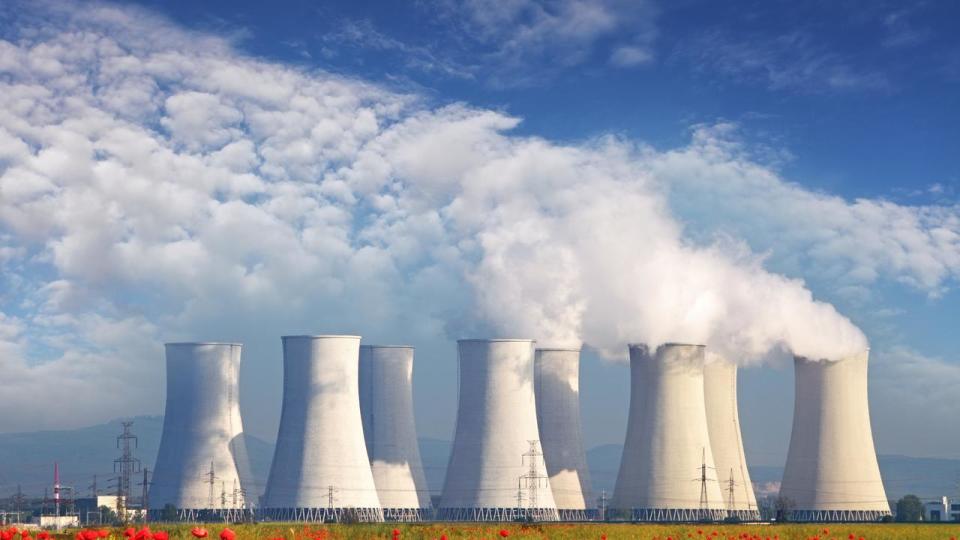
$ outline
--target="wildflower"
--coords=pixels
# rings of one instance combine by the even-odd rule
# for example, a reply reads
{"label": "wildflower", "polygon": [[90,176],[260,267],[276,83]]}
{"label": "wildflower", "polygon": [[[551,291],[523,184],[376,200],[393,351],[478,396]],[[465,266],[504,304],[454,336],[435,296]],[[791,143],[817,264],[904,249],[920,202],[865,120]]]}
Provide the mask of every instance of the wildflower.
{"label": "wildflower", "polygon": [[504,538],[508,537],[509,536],[509,532],[507,530],[503,529],[502,528],[499,532],[499,535]]}
{"label": "wildflower", "polygon": [[191,535],[196,538],[205,538],[208,536],[208,532],[206,529],[199,527],[194,527],[191,531]]}
{"label": "wildflower", "polygon": [[221,532],[219,536],[220,540],[236,540],[236,533],[229,528],[224,528]]}

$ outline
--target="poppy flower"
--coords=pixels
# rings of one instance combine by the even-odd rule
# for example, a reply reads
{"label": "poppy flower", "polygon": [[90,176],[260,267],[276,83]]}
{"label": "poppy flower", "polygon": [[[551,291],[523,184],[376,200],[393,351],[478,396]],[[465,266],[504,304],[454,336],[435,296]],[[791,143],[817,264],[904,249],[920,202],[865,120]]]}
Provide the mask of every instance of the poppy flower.
{"label": "poppy flower", "polygon": [[153,540],[169,540],[169,534],[163,531],[157,531],[152,534],[152,536]]}
{"label": "poppy flower", "polygon": [[509,536],[509,532],[507,530],[503,529],[502,528],[499,532],[499,534],[500,536],[505,538]]}
{"label": "poppy flower", "polygon": [[110,535],[110,531],[106,529],[100,529],[98,532],[99,537],[102,538],[108,538]]}
{"label": "poppy flower", "polygon": [[206,529],[199,527],[194,527],[191,531],[191,535],[196,538],[205,538],[208,536],[208,532]]}
{"label": "poppy flower", "polygon": [[50,533],[44,530],[41,530],[37,535],[37,539],[40,540],[50,540]]}
{"label": "poppy flower", "polygon": [[220,540],[235,540],[236,536],[235,532],[228,528],[224,528],[219,535]]}
{"label": "poppy flower", "polygon": [[136,533],[136,529],[132,527],[128,527],[123,533],[124,538],[125,537],[130,538],[134,537]]}

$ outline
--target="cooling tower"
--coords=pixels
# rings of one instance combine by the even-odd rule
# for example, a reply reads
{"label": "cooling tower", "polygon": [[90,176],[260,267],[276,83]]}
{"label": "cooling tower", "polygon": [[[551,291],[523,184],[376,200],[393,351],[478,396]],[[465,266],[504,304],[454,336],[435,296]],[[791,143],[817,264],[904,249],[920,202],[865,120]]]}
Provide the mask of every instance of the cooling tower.
{"label": "cooling tower", "polygon": [[359,402],[358,373],[360,336],[283,336],[284,375],[282,412],[276,447],[261,510],[262,518],[289,521],[337,521],[345,519],[364,521],[382,521],[383,517],[365,445]]}
{"label": "cooling tower", "polygon": [[558,510],[560,519],[566,521],[583,520],[595,517],[588,470],[581,433],[579,393],[579,373],[580,349],[555,349],[537,348],[534,365],[536,408],[540,439],[552,491]]}
{"label": "cooling tower", "polygon": [[374,480],[385,519],[393,521],[417,521],[430,517],[430,499],[420,455],[415,426],[412,395],[413,348],[402,346],[361,346],[359,370],[360,403],[364,434]]}
{"label": "cooling tower", "polygon": [[167,504],[177,508],[178,518],[183,520],[238,519],[246,508],[242,481],[248,479],[249,466],[243,436],[243,430],[238,401],[238,386],[241,345],[222,343],[169,343],[165,345],[167,374],[165,410],[161,440],[149,493],[153,516],[157,518]]}
{"label": "cooling tower", "polygon": [[631,397],[626,440],[611,507],[640,521],[684,521],[717,520],[725,518],[724,505],[715,469],[708,431],[704,398],[704,346],[668,344],[659,347],[653,357],[644,345],[630,345],[631,373]]}
{"label": "cooling tower", "polygon": [[462,340],[458,342],[459,366],[459,399],[455,434],[437,517],[442,520],[501,521],[522,519],[541,520],[558,520],[558,515],[540,448],[534,395],[533,344],[532,340],[497,339],[493,340]]}
{"label": "cooling tower", "polygon": [[748,470],[743,447],[739,420],[737,396],[737,365],[722,358],[717,358],[706,364],[704,370],[704,395],[707,418],[707,424],[716,471],[727,515],[742,521],[756,521],[760,519],[760,515]]}
{"label": "cooling tower", "polygon": [[867,384],[868,351],[839,361],[814,361],[800,357],[795,358],[795,403],[792,433],[780,494],[789,501],[792,508],[792,519],[802,521],[875,521],[890,513],[875,453],[869,414]]}

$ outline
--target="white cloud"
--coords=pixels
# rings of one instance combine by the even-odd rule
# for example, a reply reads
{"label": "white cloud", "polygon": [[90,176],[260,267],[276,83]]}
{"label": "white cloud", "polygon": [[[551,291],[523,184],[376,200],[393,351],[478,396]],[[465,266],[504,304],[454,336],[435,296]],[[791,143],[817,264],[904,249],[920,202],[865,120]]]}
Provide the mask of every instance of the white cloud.
{"label": "white cloud", "polygon": [[[885,201],[849,201],[803,190],[747,156],[721,126],[697,130],[691,144],[665,153],[612,137],[569,146],[509,133],[519,119],[462,105],[426,109],[419,96],[401,95],[353,79],[257,60],[236,53],[223,40],[184,31],[148,13],[94,4],[79,9],[64,5],[44,5],[42,18],[27,18],[0,47],[0,59],[37,56],[36,63],[0,60],[0,251],[11,293],[0,296],[2,362],[27,388],[55,387],[86,396],[81,415],[65,417],[59,404],[28,404],[13,404],[0,429],[65,425],[114,415],[118,403],[133,411],[158,410],[160,389],[138,390],[145,381],[161,380],[161,340],[237,338],[266,351],[279,333],[295,331],[346,331],[436,344],[469,333],[523,334],[554,342],[585,341],[612,356],[621,355],[626,341],[702,340],[736,358],[755,358],[787,347],[811,356],[837,356],[866,345],[861,332],[829,305],[815,300],[802,281],[772,274],[739,237],[789,263],[796,256],[797,277],[810,265],[843,286],[902,279],[935,296],[957,276],[957,210],[940,207],[902,207]],[[612,23],[597,5],[569,1],[539,13],[511,39],[547,42],[557,35],[589,39]],[[729,233],[729,238],[697,235],[696,225]],[[554,19],[573,12],[589,15],[581,22]],[[254,387],[264,401],[273,393]]]}

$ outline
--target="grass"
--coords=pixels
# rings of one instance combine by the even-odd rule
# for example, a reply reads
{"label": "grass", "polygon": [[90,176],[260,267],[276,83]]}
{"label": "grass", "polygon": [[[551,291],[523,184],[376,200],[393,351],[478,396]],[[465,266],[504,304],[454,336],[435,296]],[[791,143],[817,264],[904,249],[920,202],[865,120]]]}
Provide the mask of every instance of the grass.
{"label": "grass", "polygon": [[[472,539],[501,540],[501,530],[511,539],[606,540],[644,539],[649,540],[812,540],[848,540],[853,535],[854,540],[878,540],[899,539],[922,540],[957,540],[960,536],[960,524],[831,524],[809,525],[790,524],[776,525],[660,525],[597,523],[591,524],[536,524],[530,525],[512,524],[427,523],[423,524],[366,524],[344,525],[300,524],[243,524],[230,526],[238,540],[372,540],[437,540]],[[151,530],[167,532],[171,540],[194,540],[190,532],[194,525],[172,524],[150,524]],[[210,540],[219,540],[218,535],[225,526],[214,524],[200,525],[208,530]],[[51,537],[59,540],[74,539],[76,531],[67,531]],[[109,528],[111,539],[122,539],[123,528]],[[399,531],[399,536],[394,537],[394,530]]]}

